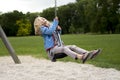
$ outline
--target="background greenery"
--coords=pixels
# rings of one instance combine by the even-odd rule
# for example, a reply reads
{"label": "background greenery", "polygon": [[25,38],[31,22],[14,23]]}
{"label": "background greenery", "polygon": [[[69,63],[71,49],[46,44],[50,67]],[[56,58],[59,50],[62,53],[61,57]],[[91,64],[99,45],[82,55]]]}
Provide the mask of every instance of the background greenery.
{"label": "background greenery", "polygon": [[[107,34],[120,33],[120,0],[76,0],[76,2],[74,3],[69,3],[69,4],[58,7],[58,15],[60,23],[58,24],[62,27],[63,31],[63,34],[76,33],[94,33]],[[3,28],[7,36],[19,36],[34,35],[33,23],[36,16],[38,16],[38,15],[46,18],[51,21],[53,20],[54,16],[54,11],[55,11],[54,7],[50,7],[50,8],[43,10],[43,12],[31,13],[29,12],[25,14],[16,10],[12,12],[4,13],[0,12],[0,24]]]}
{"label": "background greenery", "polygon": [[[100,67],[111,68],[115,68],[119,70],[120,70],[120,48],[119,50],[120,46],[120,34],[106,35],[92,35],[88,34],[84,35],[79,35],[81,34],[75,35],[71,34],[69,35],[62,35],[62,38],[65,44],[68,45],[73,45],[73,44],[85,49],[90,50],[101,48],[102,49],[102,53],[94,59],[92,60],[87,61],[86,63],[92,64]],[[43,41],[42,37],[38,36],[28,36],[26,37],[10,37],[8,38],[10,41],[12,45],[15,50],[17,55],[30,55],[37,58],[43,58],[48,59],[46,51],[44,49],[43,45]],[[5,55],[9,56],[9,54],[3,43],[0,38],[0,56],[7,56]],[[58,60],[67,62],[70,61],[80,63],[82,62],[79,60],[75,60],[70,57],[65,57],[67,58],[60,59]]]}

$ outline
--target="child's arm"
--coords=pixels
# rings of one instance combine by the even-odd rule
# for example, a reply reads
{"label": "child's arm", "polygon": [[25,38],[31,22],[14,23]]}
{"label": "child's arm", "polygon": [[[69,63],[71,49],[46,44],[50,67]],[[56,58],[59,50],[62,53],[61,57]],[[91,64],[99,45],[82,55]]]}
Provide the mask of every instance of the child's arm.
{"label": "child's arm", "polygon": [[56,19],[54,19],[53,23],[54,24],[49,27],[42,26],[40,29],[41,29],[42,34],[52,35],[52,34],[56,29],[58,25],[58,20]]}

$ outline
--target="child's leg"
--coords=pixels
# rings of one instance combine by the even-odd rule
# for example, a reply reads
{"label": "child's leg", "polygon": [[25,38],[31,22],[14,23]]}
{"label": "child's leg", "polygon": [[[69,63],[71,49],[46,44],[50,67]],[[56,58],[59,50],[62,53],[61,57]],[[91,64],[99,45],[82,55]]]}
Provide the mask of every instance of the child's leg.
{"label": "child's leg", "polygon": [[101,51],[101,49],[100,49],[89,51],[86,50],[78,47],[74,45],[68,45],[67,47],[71,49],[73,51],[80,54],[89,53],[90,54],[89,58],[91,59],[97,56]]}
{"label": "child's leg", "polygon": [[51,51],[55,54],[64,53],[69,56],[75,59],[79,56],[79,58],[82,58],[82,55],[79,54],[79,55],[75,52],[74,52],[67,47],[63,46],[61,47],[55,46]]}
{"label": "child's leg", "polygon": [[68,45],[67,47],[69,48],[73,51],[80,54],[88,53],[90,52],[86,50],[76,46],[77,45]]}
{"label": "child's leg", "polygon": [[51,51],[55,54],[64,53],[69,56],[75,59],[78,59],[82,60],[82,63],[86,63],[85,62],[88,58],[90,54],[89,53],[83,54],[79,54],[73,51],[68,47],[65,46],[61,47],[55,46]]}

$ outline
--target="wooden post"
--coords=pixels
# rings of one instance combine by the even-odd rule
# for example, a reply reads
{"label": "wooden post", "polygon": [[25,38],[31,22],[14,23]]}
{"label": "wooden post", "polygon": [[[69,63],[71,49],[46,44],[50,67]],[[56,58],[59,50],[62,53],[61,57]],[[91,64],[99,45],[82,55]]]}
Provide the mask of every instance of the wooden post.
{"label": "wooden post", "polygon": [[20,64],[21,63],[16,54],[15,53],[15,52],[7,38],[0,24],[0,36],[2,40],[9,52],[11,56],[16,64]]}

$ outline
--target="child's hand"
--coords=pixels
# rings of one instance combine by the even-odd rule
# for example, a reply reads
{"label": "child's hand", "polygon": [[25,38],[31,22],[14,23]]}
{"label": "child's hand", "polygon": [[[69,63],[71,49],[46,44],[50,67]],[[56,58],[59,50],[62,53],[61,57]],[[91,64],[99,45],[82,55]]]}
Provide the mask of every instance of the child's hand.
{"label": "child's hand", "polygon": [[58,20],[58,17],[56,15],[55,20]]}
{"label": "child's hand", "polygon": [[57,30],[61,30],[61,27],[59,26],[58,25]]}

